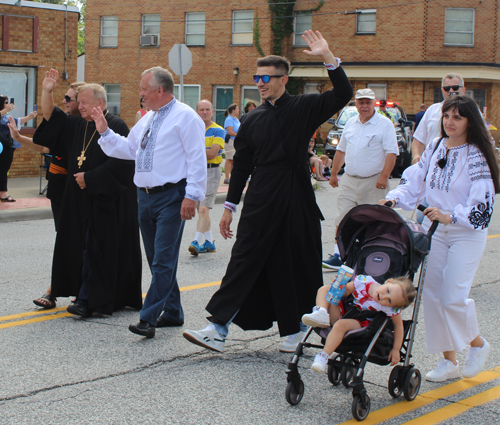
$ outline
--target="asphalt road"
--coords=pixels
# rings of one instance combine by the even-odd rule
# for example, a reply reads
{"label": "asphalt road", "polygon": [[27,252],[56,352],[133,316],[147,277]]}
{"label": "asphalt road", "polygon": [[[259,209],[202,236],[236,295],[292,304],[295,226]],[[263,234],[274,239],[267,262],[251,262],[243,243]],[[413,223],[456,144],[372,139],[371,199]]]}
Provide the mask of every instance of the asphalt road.
{"label": "asphalt road", "polygon": [[[2,294],[0,305],[0,424],[273,424],[340,424],[352,420],[351,410],[352,394],[348,388],[331,386],[327,378],[308,369],[317,350],[309,349],[300,364],[300,372],[305,384],[304,399],[295,407],[285,401],[286,370],[290,355],[277,352],[280,338],[276,327],[264,332],[245,332],[233,325],[223,355],[209,352],[187,342],[182,336],[182,328],[158,329],[155,338],[147,340],[129,332],[128,325],[138,321],[138,313],[130,310],[121,311],[108,317],[77,318],[64,313],[70,299],[58,299],[58,306],[63,310],[44,312],[36,309],[31,300],[43,294],[50,280],[54,230],[52,220],[44,219],[0,224],[0,287]],[[448,385],[423,382],[419,397],[413,402],[392,399],[386,390],[390,368],[369,364],[366,369],[365,382],[371,401],[371,413],[365,423],[416,424],[445,423],[496,424],[500,417],[500,345],[497,321],[500,296],[498,261],[500,242],[500,235],[500,220],[496,212],[490,227],[490,237],[470,296],[476,300],[481,332],[492,346],[486,372],[471,380],[455,380]],[[232,242],[216,237],[217,252],[193,257],[186,250],[194,235],[196,222],[186,224],[181,250],[178,277],[186,319],[185,328],[200,329],[207,324],[205,306],[223,275],[229,259]],[[319,204],[326,218],[323,227],[325,253],[332,248],[334,237],[335,191],[322,182],[321,189],[316,192]],[[439,358],[425,354],[423,319],[417,330],[414,349],[414,362],[424,375]],[[212,214],[215,235],[223,206],[217,203]],[[147,291],[151,276],[144,258],[143,291]],[[324,273],[324,283],[329,283],[335,274]]]}

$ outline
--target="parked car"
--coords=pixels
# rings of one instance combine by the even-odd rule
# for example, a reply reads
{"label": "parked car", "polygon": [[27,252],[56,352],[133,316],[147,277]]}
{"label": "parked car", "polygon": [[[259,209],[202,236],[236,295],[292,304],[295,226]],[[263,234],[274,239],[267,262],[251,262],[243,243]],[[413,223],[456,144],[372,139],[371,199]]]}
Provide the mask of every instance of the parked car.
{"label": "parked car", "polygon": [[[387,109],[394,117],[394,121],[398,123],[396,129],[396,133],[399,150],[396,165],[398,166],[401,173],[411,164],[411,146],[413,138],[412,132],[413,122],[407,121],[407,117],[403,109],[397,104],[393,102],[387,102]],[[328,133],[325,145],[324,153],[333,159],[339,142],[346,123],[349,119],[359,114],[352,100],[348,105],[343,108],[336,120],[332,118],[328,120],[328,123],[334,124]],[[378,102],[376,102],[376,109],[378,109]]]}

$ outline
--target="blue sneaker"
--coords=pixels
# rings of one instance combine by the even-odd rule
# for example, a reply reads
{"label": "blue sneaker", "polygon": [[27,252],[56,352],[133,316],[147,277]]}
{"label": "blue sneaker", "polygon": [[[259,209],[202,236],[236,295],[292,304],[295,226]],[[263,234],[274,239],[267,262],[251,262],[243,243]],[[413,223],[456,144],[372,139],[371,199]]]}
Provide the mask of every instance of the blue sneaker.
{"label": "blue sneaker", "polygon": [[206,249],[203,244],[201,247],[198,242],[196,240],[192,242],[188,248],[188,250],[192,255],[196,256],[200,253],[202,253],[206,252]]}
{"label": "blue sneaker", "polygon": [[213,242],[210,242],[206,240],[205,241],[201,247],[201,248],[205,250],[202,252],[215,252],[216,250],[215,244],[213,240]]}
{"label": "blue sneaker", "polygon": [[324,268],[334,270],[339,270],[340,268],[343,264],[342,260],[340,258],[339,254],[333,254],[335,255],[330,255],[329,259],[322,262],[322,268]]}

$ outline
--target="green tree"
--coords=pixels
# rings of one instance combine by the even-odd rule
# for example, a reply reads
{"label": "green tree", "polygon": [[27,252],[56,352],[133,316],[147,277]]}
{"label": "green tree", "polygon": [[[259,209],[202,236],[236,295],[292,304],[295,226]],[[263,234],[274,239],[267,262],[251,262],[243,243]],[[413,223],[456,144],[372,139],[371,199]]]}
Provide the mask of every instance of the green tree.
{"label": "green tree", "polygon": [[78,25],[78,55],[79,55],[85,52],[85,24],[86,4],[86,0],[34,0],[32,1],[53,4],[66,5],[71,6],[80,7],[80,17]]}

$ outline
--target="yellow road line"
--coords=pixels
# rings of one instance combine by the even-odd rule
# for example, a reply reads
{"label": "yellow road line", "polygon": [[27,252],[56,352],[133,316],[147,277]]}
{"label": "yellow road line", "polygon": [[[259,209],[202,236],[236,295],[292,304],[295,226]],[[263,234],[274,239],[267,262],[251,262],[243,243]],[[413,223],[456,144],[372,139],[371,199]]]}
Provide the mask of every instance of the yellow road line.
{"label": "yellow road line", "polygon": [[415,419],[405,422],[406,425],[432,425],[463,413],[470,409],[500,398],[500,386],[498,386],[465,399],[456,402]]}
{"label": "yellow road line", "polygon": [[48,315],[40,317],[30,319],[22,320],[11,322],[0,324],[0,329],[8,328],[18,326],[25,325],[33,323],[42,322],[50,320],[59,319],[59,318],[72,316],[72,314],[65,312],[53,315]]}
{"label": "yellow road line", "polygon": [[496,235],[491,235],[487,236],[487,239],[496,238],[496,237],[500,237],[500,234],[494,234]]}
{"label": "yellow road line", "polygon": [[[55,314],[53,313],[65,312],[68,307],[59,307],[48,310],[41,310],[16,314],[5,316],[0,316],[0,322],[6,322],[15,321],[15,322],[0,324],[0,329],[23,325],[32,323],[41,322],[58,318],[71,316],[71,314]],[[211,282],[187,286],[179,288],[181,292],[220,285],[221,281],[217,281],[215,282]],[[31,316],[41,316],[35,319],[17,320],[25,317],[29,317]],[[144,298],[146,294],[142,294],[143,298]]]}
{"label": "yellow road line", "polygon": [[[500,368],[496,368],[481,373],[472,379],[463,379],[427,392],[419,395],[414,401],[409,402],[405,400],[370,413],[367,419],[363,420],[363,425],[374,425],[383,422],[414,410],[431,403],[439,399],[445,398],[497,378],[500,378]],[[359,424],[359,422],[353,419],[338,425]]]}

